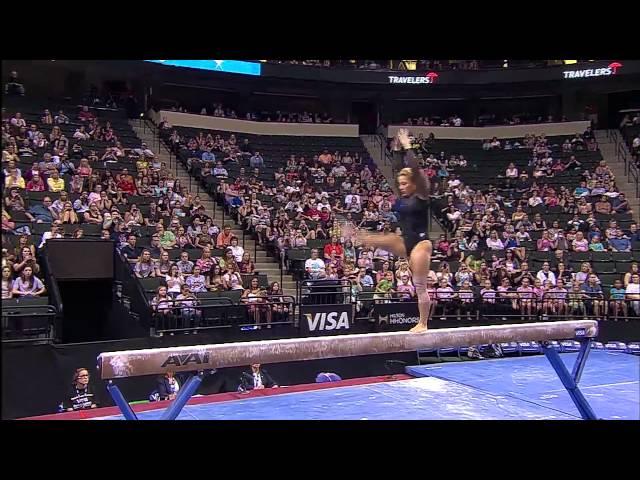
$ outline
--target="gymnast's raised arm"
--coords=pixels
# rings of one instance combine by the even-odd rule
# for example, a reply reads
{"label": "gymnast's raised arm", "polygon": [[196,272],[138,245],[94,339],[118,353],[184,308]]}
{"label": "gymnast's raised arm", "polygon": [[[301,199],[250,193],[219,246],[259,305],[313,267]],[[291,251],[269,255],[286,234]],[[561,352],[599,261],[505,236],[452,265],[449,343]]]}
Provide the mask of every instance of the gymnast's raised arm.
{"label": "gymnast's raised arm", "polygon": [[397,138],[398,142],[405,151],[405,158],[407,166],[411,169],[413,180],[416,186],[416,195],[420,198],[427,200],[430,194],[430,184],[420,169],[417,158],[411,148],[411,142],[409,138],[408,132],[405,128],[398,131]]}

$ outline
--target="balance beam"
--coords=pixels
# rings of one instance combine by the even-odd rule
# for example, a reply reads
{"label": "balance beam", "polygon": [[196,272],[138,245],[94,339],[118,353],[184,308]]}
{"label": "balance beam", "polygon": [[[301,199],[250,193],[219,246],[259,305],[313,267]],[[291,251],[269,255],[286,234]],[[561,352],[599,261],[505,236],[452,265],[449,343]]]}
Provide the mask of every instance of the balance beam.
{"label": "balance beam", "polygon": [[260,341],[136,350],[103,353],[98,356],[98,367],[102,379],[108,380],[118,378],[163,374],[169,370],[176,372],[197,371],[216,368],[246,366],[256,362],[265,364],[404,352],[421,350],[520,341],[543,341],[594,338],[598,331],[597,321],[582,320],[576,321],[547,322],[428,330],[424,333],[396,332],[315,337]]}

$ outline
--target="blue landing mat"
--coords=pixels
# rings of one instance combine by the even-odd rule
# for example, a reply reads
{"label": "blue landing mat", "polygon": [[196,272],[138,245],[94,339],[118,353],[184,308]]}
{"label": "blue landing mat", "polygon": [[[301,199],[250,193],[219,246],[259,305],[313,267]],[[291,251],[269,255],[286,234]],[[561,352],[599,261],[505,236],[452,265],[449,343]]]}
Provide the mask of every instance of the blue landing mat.
{"label": "blue landing mat", "polygon": [[[504,395],[573,416],[579,417],[578,411],[544,355],[469,362],[445,363],[423,366],[407,367],[407,373],[419,377],[435,377],[469,387],[488,393]],[[579,387],[599,418],[636,420],[640,420],[640,357],[627,354],[593,351],[589,355]],[[575,352],[560,355],[570,371],[577,356]]]}
{"label": "blue landing mat", "polygon": [[[274,396],[216,403],[186,406],[178,418],[180,420],[458,420],[505,419],[575,419],[575,417],[505,395],[488,393],[453,382],[430,377],[375,384],[333,388],[322,390],[284,394]],[[155,420],[160,418],[162,411],[151,411],[138,414],[141,420]],[[95,420],[120,420],[123,416],[100,417]]]}

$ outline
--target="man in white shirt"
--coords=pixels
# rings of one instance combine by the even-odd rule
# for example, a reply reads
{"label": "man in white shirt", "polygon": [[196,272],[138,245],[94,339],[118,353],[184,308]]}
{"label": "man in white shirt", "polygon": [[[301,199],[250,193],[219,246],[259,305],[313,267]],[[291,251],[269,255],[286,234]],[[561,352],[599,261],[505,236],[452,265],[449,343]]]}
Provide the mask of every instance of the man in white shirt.
{"label": "man in white shirt", "polygon": [[62,227],[62,223],[59,221],[54,221],[51,226],[51,230],[43,233],[42,237],[41,242],[37,248],[42,248],[45,244],[48,239],[53,238],[63,238],[63,235],[59,231]]}
{"label": "man in white shirt", "polygon": [[318,257],[318,249],[312,249],[311,253],[311,257],[305,261],[305,269],[311,279],[323,279],[326,275],[325,268],[325,264],[323,260]]}
{"label": "man in white shirt", "polygon": [[536,278],[541,281],[544,286],[544,282],[549,281],[554,287],[556,284],[556,277],[554,273],[550,269],[550,264],[544,261],[542,269],[537,273]]}

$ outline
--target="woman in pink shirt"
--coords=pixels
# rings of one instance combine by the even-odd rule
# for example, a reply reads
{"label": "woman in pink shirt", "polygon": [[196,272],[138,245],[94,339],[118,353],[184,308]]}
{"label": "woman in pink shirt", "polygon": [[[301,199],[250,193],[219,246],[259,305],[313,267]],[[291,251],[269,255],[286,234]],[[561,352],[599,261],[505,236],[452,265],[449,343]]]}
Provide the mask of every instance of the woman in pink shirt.
{"label": "woman in pink shirt", "polygon": [[577,232],[575,238],[572,243],[573,250],[576,252],[587,252],[589,248],[589,244],[587,240],[584,238],[584,234],[581,232]]}
{"label": "woman in pink shirt", "polygon": [[549,232],[545,230],[543,233],[542,238],[540,238],[537,242],[537,250],[545,252],[550,251],[553,247],[554,249],[554,243],[550,238]]}
{"label": "woman in pink shirt", "polygon": [[530,282],[528,278],[523,278],[521,286],[517,288],[518,297],[519,297],[520,308],[521,314],[524,320],[524,315],[531,316],[534,301],[535,293],[533,287],[531,287]]}

